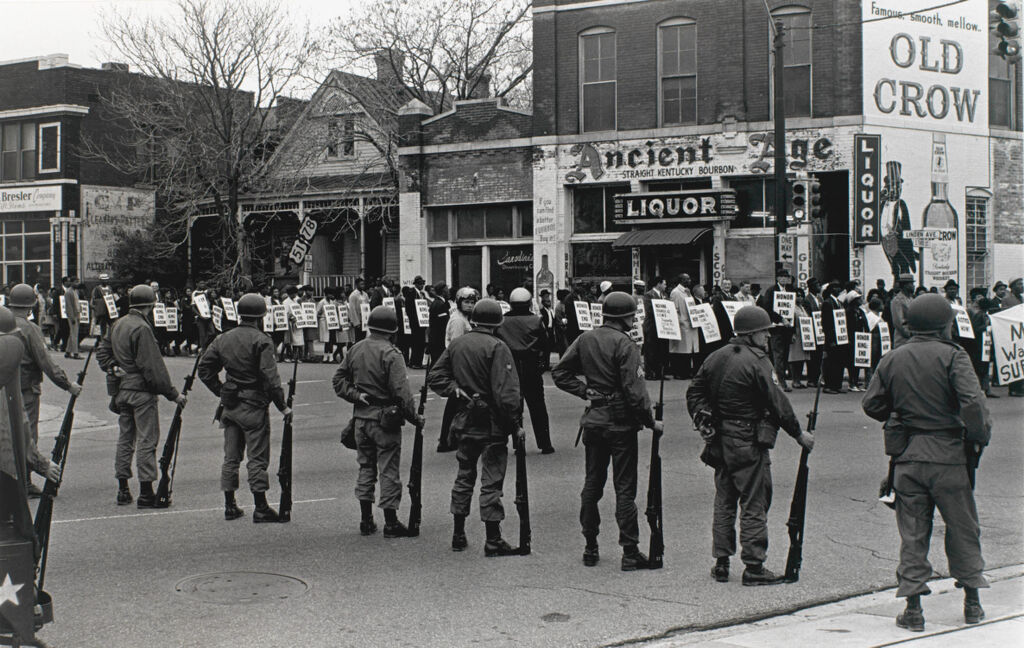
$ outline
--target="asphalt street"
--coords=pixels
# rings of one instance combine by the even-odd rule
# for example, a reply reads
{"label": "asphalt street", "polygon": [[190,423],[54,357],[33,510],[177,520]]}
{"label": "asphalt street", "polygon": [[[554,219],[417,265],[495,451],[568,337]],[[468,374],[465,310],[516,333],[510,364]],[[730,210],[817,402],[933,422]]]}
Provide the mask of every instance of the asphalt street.
{"label": "asphalt street", "polygon": [[[742,588],[736,559],[732,582],[718,585],[709,577],[713,474],[698,459],[701,444],[684,409],[684,381],[666,383],[666,432],[663,440],[665,568],[659,571],[621,573],[610,478],[603,504],[602,562],[595,568],[582,567],[578,514],[584,451],[573,446],[584,402],[547,387],[556,454],[540,456],[527,427],[534,554],[527,557],[484,558],[482,525],[474,508],[467,527],[471,547],[463,554],[450,551],[449,493],[456,470],[455,455],[434,452],[444,402],[432,395],[428,402],[423,483],[423,524],[419,539],[388,539],[359,536],[355,454],[338,444],[339,434],[351,410],[330,389],[335,365],[301,364],[296,398],[293,519],[289,525],[253,525],[243,466],[239,500],[248,515],[232,523],[223,520],[219,476],[224,438],[212,419],[216,400],[198,381],[187,406],[171,509],[156,512],[116,506],[113,458],[117,429],[100,372],[93,365],[77,408],[65,481],[55,506],[47,589],[53,595],[56,621],[39,633],[51,645],[65,648],[368,646],[606,646],[660,637],[687,629],[709,628],[762,617],[894,586],[898,537],[892,512],[876,501],[878,483],[887,469],[879,426],[861,413],[858,394],[824,396],[811,463],[803,570],[798,584],[764,588]],[[1004,397],[989,403],[995,422],[992,444],[982,458],[977,491],[988,568],[1024,563],[1023,400]],[[782,572],[789,543],[785,526],[799,455],[797,443],[782,434],[773,453],[774,505],[770,513],[769,567]],[[41,449],[48,454],[68,396],[46,383]],[[511,460],[505,486],[505,535],[514,545],[519,527],[514,505],[514,464]],[[640,511],[645,507],[650,432],[641,432]],[[937,515],[932,554],[936,575],[948,575],[942,549],[943,524]],[[273,413],[271,473],[277,470],[282,419]],[[192,359],[171,357],[166,363],[179,385],[191,367]],[[801,416],[810,409],[814,391],[800,389],[790,396]],[[403,481],[408,477],[412,432],[407,425],[402,460]],[[165,434],[174,406],[161,401],[161,431]],[[423,371],[412,371],[412,388],[422,385]],[[58,358],[71,375],[81,364]],[[276,502],[280,491],[273,475],[270,500]],[[642,540],[646,542],[648,527],[641,516]],[[406,496],[399,515],[409,514]],[[647,383],[656,398],[657,383]]]}

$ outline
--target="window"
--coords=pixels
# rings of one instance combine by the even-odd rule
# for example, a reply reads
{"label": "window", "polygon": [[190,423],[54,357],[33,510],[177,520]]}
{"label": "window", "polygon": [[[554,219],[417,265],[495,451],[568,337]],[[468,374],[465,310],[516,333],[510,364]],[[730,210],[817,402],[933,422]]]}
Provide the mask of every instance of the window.
{"label": "window", "polygon": [[572,243],[573,279],[601,281],[611,277],[622,278],[631,277],[632,271],[631,252],[629,248],[613,248],[612,242]]}
{"label": "window", "polygon": [[45,218],[34,220],[10,220],[0,223],[0,281],[7,283],[15,282],[42,283],[48,286],[50,279],[50,241],[49,223]]}
{"label": "window", "polygon": [[713,189],[711,178],[705,177],[703,178],[690,178],[674,181],[660,181],[648,182],[646,185],[646,191],[651,192],[680,191]]}
{"label": "window", "polygon": [[587,186],[574,188],[572,193],[573,201],[574,234],[588,234],[621,231],[627,231],[629,226],[616,226],[614,222],[615,204],[613,196],[630,192],[630,187],[627,183],[619,185]]}
{"label": "window", "polygon": [[448,210],[432,210],[428,213],[427,220],[427,242],[448,241]]}
{"label": "window", "polygon": [[775,184],[773,179],[762,177],[750,178],[728,178],[729,187],[736,191],[737,213],[731,224],[732,228],[770,227],[774,222],[775,202]]}
{"label": "window", "polygon": [[990,283],[987,269],[988,259],[988,197],[984,195],[973,195],[969,193],[966,199],[966,244],[967,266],[967,282],[968,288],[977,287],[988,287]]}
{"label": "window", "polygon": [[1010,62],[995,54],[989,54],[989,61],[989,116],[990,126],[994,127],[1013,128],[1013,102],[1014,98],[1013,87],[1013,67]]}
{"label": "window", "polygon": [[778,10],[774,15],[783,22],[784,32],[783,38],[784,84],[785,105],[786,117],[811,117],[812,82],[811,65],[811,13],[803,8],[796,7]]}
{"label": "window", "polygon": [[60,171],[60,134],[61,124],[58,122],[54,123],[39,124],[39,171],[43,173]]}
{"label": "window", "polygon": [[580,36],[581,97],[582,127],[583,132],[614,130],[616,126],[616,41],[614,31],[599,28]]}
{"label": "window", "polygon": [[355,149],[354,124],[355,120],[353,116],[345,116],[337,118],[331,120],[328,130],[328,142],[327,151],[328,157],[335,158],[343,158],[355,156]]}
{"label": "window", "polygon": [[661,107],[661,125],[695,124],[697,120],[696,63],[696,24],[690,21],[674,21],[668,24],[660,26],[658,32],[660,57]]}
{"label": "window", "polygon": [[0,180],[6,181],[31,179],[36,177],[36,123],[3,123],[0,134]]}
{"label": "window", "polygon": [[441,243],[451,241],[472,241],[490,239],[504,239],[531,238],[533,230],[532,221],[532,205],[528,203],[504,203],[502,204],[462,206],[450,208],[431,208],[427,215],[427,238],[429,243]]}

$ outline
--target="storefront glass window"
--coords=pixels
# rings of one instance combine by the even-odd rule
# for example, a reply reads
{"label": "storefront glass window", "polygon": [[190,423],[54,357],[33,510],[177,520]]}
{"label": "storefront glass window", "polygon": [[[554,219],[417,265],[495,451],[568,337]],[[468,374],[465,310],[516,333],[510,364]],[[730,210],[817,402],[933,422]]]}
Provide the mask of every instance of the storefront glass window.
{"label": "storefront glass window", "polygon": [[446,281],[446,248],[432,248],[430,251],[431,282],[434,283]]}
{"label": "storefront glass window", "polygon": [[695,178],[676,181],[660,181],[647,183],[646,190],[650,192],[700,190],[705,189],[712,189],[712,182],[710,178]]}
{"label": "storefront glass window", "polygon": [[516,287],[521,286],[532,276],[533,264],[533,245],[519,245],[517,246],[491,246],[490,251],[490,283],[497,287],[503,288],[507,296]]}
{"label": "storefront glass window", "polygon": [[737,214],[731,225],[732,228],[769,227],[774,221],[774,214],[775,202],[774,189],[775,185],[774,180],[770,180],[763,177],[753,178],[728,178],[729,187],[736,190]]}
{"label": "storefront glass window", "polygon": [[478,290],[482,290],[482,249],[478,247],[471,247],[467,248],[452,248],[452,268],[453,286],[472,286]]}
{"label": "storefront glass window", "polygon": [[579,234],[627,231],[630,227],[614,225],[615,194],[630,193],[630,188],[628,184],[606,185],[598,187],[577,187],[573,189],[574,233]]}
{"label": "storefront glass window", "polygon": [[14,237],[6,237],[4,242],[5,258],[7,260],[22,260],[23,245],[22,236],[16,236]]}
{"label": "storefront glass window", "polygon": [[631,252],[628,248],[620,249],[613,248],[611,242],[601,242],[597,243],[574,243],[572,247],[573,269],[573,279],[600,280],[613,277],[629,277],[631,273]]}
{"label": "storefront glass window", "polygon": [[533,235],[533,224],[532,203],[523,203],[518,206],[518,210],[520,218],[520,234],[522,237],[531,238]]}
{"label": "storefront glass window", "polygon": [[448,227],[449,211],[446,209],[429,210],[427,217],[427,238],[429,242],[448,241]]}
{"label": "storefront glass window", "polygon": [[456,240],[471,240],[484,238],[485,226],[485,210],[482,208],[459,208],[454,210],[456,225]]}
{"label": "storefront glass window", "polygon": [[485,233],[487,238],[513,238],[513,209],[512,205],[495,205],[486,208],[486,229]]}

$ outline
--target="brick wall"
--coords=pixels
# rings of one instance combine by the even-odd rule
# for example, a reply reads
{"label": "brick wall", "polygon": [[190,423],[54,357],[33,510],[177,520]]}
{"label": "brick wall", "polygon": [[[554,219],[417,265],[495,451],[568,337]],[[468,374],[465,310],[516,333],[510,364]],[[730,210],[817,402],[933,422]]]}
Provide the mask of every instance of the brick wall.
{"label": "brick wall", "polygon": [[994,244],[1024,244],[1024,190],[1021,185],[1024,174],[1024,161],[1021,156],[1024,145],[1019,137],[991,137],[992,173],[992,221],[994,225],[993,240]]}
{"label": "brick wall", "polygon": [[511,139],[530,136],[532,129],[532,116],[516,111],[504,109],[498,105],[499,99],[492,98],[483,100],[471,100],[457,103],[454,112],[423,125],[423,144],[427,145],[488,140],[496,140]]}
{"label": "brick wall", "polygon": [[533,201],[532,148],[525,148],[483,150],[458,153],[448,153],[425,156],[422,189],[422,204],[429,205],[523,201]]}

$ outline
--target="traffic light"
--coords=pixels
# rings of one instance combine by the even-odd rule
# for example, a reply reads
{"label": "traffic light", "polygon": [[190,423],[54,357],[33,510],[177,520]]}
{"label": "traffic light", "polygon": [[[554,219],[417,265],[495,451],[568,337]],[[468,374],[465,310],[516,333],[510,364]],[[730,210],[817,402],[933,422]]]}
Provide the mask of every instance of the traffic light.
{"label": "traffic light", "polygon": [[992,32],[999,40],[994,51],[1005,60],[1016,60],[1021,58],[1021,45],[1019,37],[1020,32],[1019,25],[1019,10],[1016,4],[1008,0],[997,0],[992,16]]}
{"label": "traffic light", "polygon": [[790,200],[790,208],[789,212],[792,216],[793,220],[797,222],[803,222],[807,217],[808,193],[807,180],[800,178],[793,181]]}
{"label": "traffic light", "polygon": [[808,206],[808,210],[810,218],[818,218],[823,217],[821,205],[822,199],[819,181],[812,176],[807,182]]}

